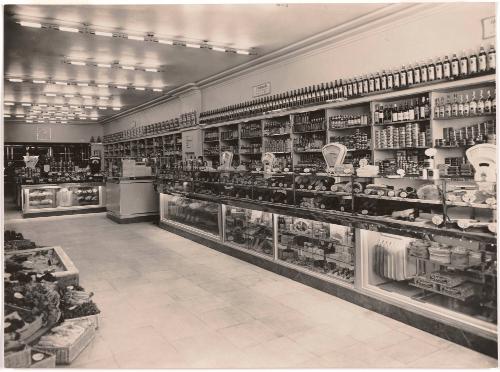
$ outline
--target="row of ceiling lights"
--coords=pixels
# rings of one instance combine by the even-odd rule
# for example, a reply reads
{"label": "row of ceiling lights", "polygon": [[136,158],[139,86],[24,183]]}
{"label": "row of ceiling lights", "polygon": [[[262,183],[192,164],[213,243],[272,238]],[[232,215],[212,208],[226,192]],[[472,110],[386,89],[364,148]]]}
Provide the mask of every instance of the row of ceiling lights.
{"label": "row of ceiling lights", "polygon": [[[82,106],[76,105],[57,105],[39,104],[35,104],[23,102],[19,104],[24,107],[31,107],[32,110],[42,110],[42,108],[46,108],[49,110],[55,110],[56,108],[63,109],[83,109],[81,108],[90,109],[95,109],[94,106],[86,105]],[[116,111],[118,111],[122,108],[118,107],[104,106],[98,105],[100,106],[95,106],[95,108],[102,110],[110,109],[111,108]],[[4,105],[8,106],[12,106],[17,105],[13,102],[5,102]]]}
{"label": "row of ceiling lights", "polygon": [[63,63],[79,66],[90,66],[104,68],[110,68],[136,71],[153,72],[163,72],[163,70],[156,68],[149,68],[140,66],[124,65],[118,62],[108,63],[99,63],[91,61],[84,61],[78,60],[66,59]]}
{"label": "row of ceiling lights", "polygon": [[141,86],[124,85],[120,84],[110,83],[83,82],[69,81],[65,81],[59,80],[57,81],[49,79],[35,79],[13,78],[8,78],[7,80],[14,83],[29,82],[36,84],[45,84],[67,86],[91,87],[106,88],[115,88],[125,90],[129,89],[133,89],[141,91],[150,90],[154,92],[161,92],[164,90],[160,88],[152,88]]}
{"label": "row of ceiling lights", "polygon": [[182,47],[202,49],[228,53],[234,53],[244,55],[255,55],[256,53],[247,50],[235,48],[230,48],[213,45],[206,43],[195,43],[168,39],[157,37],[153,34],[149,33],[145,36],[133,35],[128,33],[100,31],[87,26],[79,27],[69,27],[60,25],[56,25],[48,23],[43,23],[27,21],[17,21],[22,26],[36,28],[40,28],[75,33],[82,33],[113,38],[120,38],[132,40],[143,41]]}

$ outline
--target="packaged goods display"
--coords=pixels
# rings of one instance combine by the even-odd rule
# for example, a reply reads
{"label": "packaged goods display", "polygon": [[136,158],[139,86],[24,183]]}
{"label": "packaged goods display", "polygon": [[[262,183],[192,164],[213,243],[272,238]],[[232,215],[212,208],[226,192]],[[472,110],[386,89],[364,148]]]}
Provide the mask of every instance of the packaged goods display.
{"label": "packaged goods display", "polygon": [[366,126],[370,125],[370,119],[368,115],[336,115],[329,118],[329,127],[331,130],[335,129],[335,130],[348,128],[360,126]]}
{"label": "packaged goods display", "polygon": [[349,282],[353,282],[354,278],[354,248],[353,241],[354,237],[353,230],[347,227],[287,216],[278,216],[278,259],[301,266],[311,271],[329,276]]}
{"label": "packaged goods display", "polygon": [[454,55],[451,60],[448,56],[431,60],[426,63],[404,66],[400,69],[388,70],[347,79],[343,78],[334,82],[323,83],[245,102],[217,109],[207,111],[200,113],[200,124],[209,124],[253,116],[279,109],[286,109],[332,101],[350,99],[379,92],[404,89],[422,84],[433,84],[441,81],[463,79],[483,74],[493,73],[496,68],[496,51],[492,45],[487,51],[482,46],[479,53],[474,53],[469,56],[463,55],[460,60]]}
{"label": "packaged goods display", "polygon": [[480,242],[464,241],[457,239],[441,239],[437,235],[429,240],[414,239],[382,233],[363,231],[361,236],[366,235],[362,249],[368,252],[368,260],[365,269],[369,279],[365,286],[369,288],[373,286],[390,293],[396,293],[447,310],[458,312],[489,323],[496,323],[496,246]]}

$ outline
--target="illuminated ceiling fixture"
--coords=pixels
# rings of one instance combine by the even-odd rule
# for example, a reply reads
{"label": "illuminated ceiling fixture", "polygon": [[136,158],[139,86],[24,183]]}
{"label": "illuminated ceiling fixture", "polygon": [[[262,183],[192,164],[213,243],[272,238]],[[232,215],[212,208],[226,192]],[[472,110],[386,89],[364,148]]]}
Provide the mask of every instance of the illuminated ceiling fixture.
{"label": "illuminated ceiling fixture", "polygon": [[25,116],[23,115],[16,115],[16,118],[22,118]]}
{"label": "illuminated ceiling fixture", "polygon": [[22,106],[29,107],[27,106],[31,106],[31,103],[22,103]]}
{"label": "illuminated ceiling fixture", "polygon": [[145,71],[148,72],[158,72],[158,70],[154,68],[145,68]]}
{"label": "illuminated ceiling fixture", "polygon": [[4,116],[3,114],[4,118],[9,118],[12,116],[8,114],[4,114]]}
{"label": "illuminated ceiling fixture", "polygon": [[87,83],[77,83],[78,86],[86,87],[90,85]]}
{"label": "illuminated ceiling fixture", "polygon": [[126,86],[117,85],[116,88],[121,89],[128,89],[128,87]]}
{"label": "illuminated ceiling fixture", "polygon": [[19,21],[18,23],[23,26],[29,27],[49,29],[75,33],[81,32],[98,36],[103,36],[107,37],[140,41],[149,43],[151,42],[181,47],[201,49],[223,52],[230,52],[245,55],[256,55],[256,52],[242,49],[234,48],[233,49],[215,45],[206,42],[200,43],[189,41],[174,40],[157,35],[149,34],[141,36],[142,35],[124,33],[120,31],[114,32],[95,30],[94,27],[87,25],[73,27],[61,26],[50,23],[41,23],[25,21]]}
{"label": "illuminated ceiling fixture", "polygon": [[135,70],[135,67],[131,66],[126,66],[125,65],[121,66],[122,69],[127,70]]}
{"label": "illuminated ceiling fixture", "polygon": [[65,82],[59,81],[55,81],[55,84],[58,85],[67,85],[67,83]]}
{"label": "illuminated ceiling fixture", "polygon": [[33,83],[38,84],[46,84],[46,80],[33,80]]}
{"label": "illuminated ceiling fixture", "polygon": [[143,87],[135,87],[135,90],[143,91],[146,89]]}
{"label": "illuminated ceiling fixture", "polygon": [[38,28],[42,28],[42,24],[33,22],[21,21],[18,23],[22,26],[27,27]]}
{"label": "illuminated ceiling fixture", "polygon": [[107,108],[108,107],[101,106],[97,108],[101,109],[99,110],[106,110]]}
{"label": "illuminated ceiling fixture", "polygon": [[98,118],[96,117],[91,117],[91,120],[98,120]]}
{"label": "illuminated ceiling fixture", "polygon": [[65,94],[64,97],[68,98],[72,98],[75,96],[72,94]]}
{"label": "illuminated ceiling fixture", "polygon": [[58,96],[56,94],[52,93],[46,93],[45,95],[49,97],[53,97]]}
{"label": "illuminated ceiling fixture", "polygon": [[93,107],[91,106],[86,106],[83,108],[88,109],[93,109]]}
{"label": "illuminated ceiling fixture", "polygon": [[60,26],[57,28],[61,31],[76,33],[80,32],[79,31],[79,29],[75,28]]}
{"label": "illuminated ceiling fixture", "polygon": [[8,106],[12,106],[15,104],[12,102],[5,102],[4,105]]}
{"label": "illuminated ceiling fixture", "polygon": [[67,124],[67,121],[65,120],[60,122],[62,123],[60,124]]}
{"label": "illuminated ceiling fixture", "polygon": [[95,31],[94,30],[94,34],[98,36],[114,37],[113,33],[109,32]]}
{"label": "illuminated ceiling fixture", "polygon": [[69,63],[73,65],[84,66],[87,64],[85,62],[77,61],[70,61]]}
{"label": "illuminated ceiling fixture", "polygon": [[109,97],[99,97],[99,100],[109,100]]}
{"label": "illuminated ceiling fixture", "polygon": [[81,97],[81,98],[86,99],[92,99],[92,97],[90,96],[84,95],[82,96]]}
{"label": "illuminated ceiling fixture", "polygon": [[98,67],[107,68],[111,68],[111,64],[107,64],[99,63],[97,65]]}
{"label": "illuminated ceiling fixture", "polygon": [[9,78],[8,80],[11,82],[23,82],[23,81],[22,79],[14,78]]}
{"label": "illuminated ceiling fixture", "polygon": [[44,120],[37,120],[38,123],[43,123],[46,121]]}
{"label": "illuminated ceiling fixture", "polygon": [[33,123],[33,120],[26,120],[26,123]]}
{"label": "illuminated ceiling fixture", "polygon": [[113,107],[113,110],[118,111],[121,109],[118,107]]}
{"label": "illuminated ceiling fixture", "polygon": [[107,88],[110,87],[106,84],[98,84],[97,87],[102,88]]}
{"label": "illuminated ceiling fixture", "polygon": [[158,92],[162,92],[163,90],[159,88],[153,88],[153,91]]}

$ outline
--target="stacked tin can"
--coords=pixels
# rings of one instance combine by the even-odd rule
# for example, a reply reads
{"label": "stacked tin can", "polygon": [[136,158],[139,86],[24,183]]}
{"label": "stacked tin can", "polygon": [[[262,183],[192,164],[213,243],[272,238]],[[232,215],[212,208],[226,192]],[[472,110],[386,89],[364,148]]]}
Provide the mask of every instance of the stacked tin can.
{"label": "stacked tin can", "polygon": [[425,147],[429,143],[430,133],[430,129],[427,129],[421,133],[419,123],[407,123],[404,127],[388,126],[384,129],[375,131],[375,142],[376,148],[402,148]]}
{"label": "stacked tin can", "polygon": [[496,130],[494,121],[489,121],[480,123],[460,128],[448,127],[443,129],[443,139],[435,139],[435,147],[449,147],[470,146],[482,143],[486,143],[489,138],[494,138]]}

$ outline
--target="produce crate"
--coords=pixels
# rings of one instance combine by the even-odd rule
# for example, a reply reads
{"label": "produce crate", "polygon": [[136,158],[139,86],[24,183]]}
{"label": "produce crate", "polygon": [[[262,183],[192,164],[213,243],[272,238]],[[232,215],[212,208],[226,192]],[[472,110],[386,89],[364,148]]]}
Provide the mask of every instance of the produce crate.
{"label": "produce crate", "polygon": [[[36,348],[32,348],[31,351],[31,364],[29,368],[55,368],[56,366],[56,355],[54,354],[43,351]],[[44,359],[43,359],[39,361],[34,361],[32,357],[35,353],[39,353],[44,354]]]}
{"label": "produce crate", "polygon": [[[24,324],[26,325],[21,329],[17,330],[20,336],[19,341],[24,342],[37,332],[43,327],[43,315],[38,315],[33,322]],[[20,315],[25,314],[30,312],[31,310],[5,303],[5,310],[17,311]]]}
{"label": "produce crate", "polygon": [[4,356],[4,366],[7,368],[29,368],[31,361],[31,349],[29,346],[25,346],[22,350],[13,352],[6,352]]}
{"label": "produce crate", "polygon": [[34,345],[38,350],[42,350],[43,352],[52,353],[56,355],[56,365],[67,365],[77,358],[80,353],[85,349],[94,338],[96,334],[95,324],[89,319],[75,318],[76,319],[65,320],[63,324],[67,322],[77,322],[79,325],[84,326],[85,330],[80,336],[80,337],[76,339],[74,343],[66,347],[45,347],[38,345]]}
{"label": "produce crate", "polygon": [[61,247],[57,246],[53,247],[47,247],[24,250],[21,250],[9,252],[5,252],[5,258],[9,258],[9,256],[18,255],[29,255],[33,253],[45,251],[53,251],[60,263],[63,267],[63,270],[51,273],[56,277],[59,287],[64,287],[72,285],[79,285],[79,271]]}
{"label": "produce crate", "polygon": [[95,315],[91,315],[77,318],[73,318],[65,319],[69,321],[82,320],[89,320],[93,325],[96,331],[99,328],[100,320],[99,314],[93,314]]}

